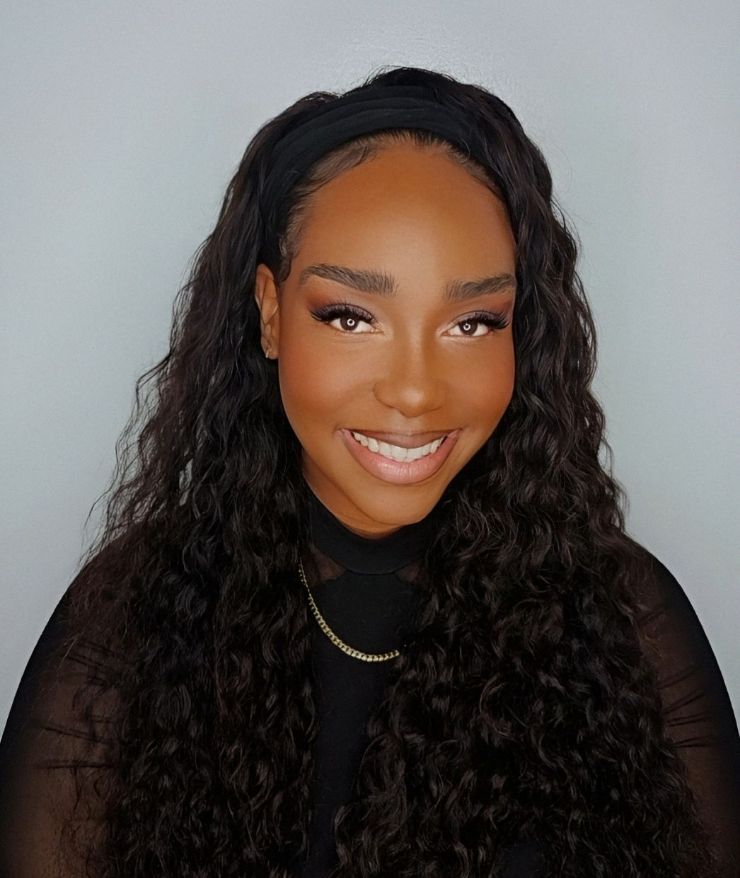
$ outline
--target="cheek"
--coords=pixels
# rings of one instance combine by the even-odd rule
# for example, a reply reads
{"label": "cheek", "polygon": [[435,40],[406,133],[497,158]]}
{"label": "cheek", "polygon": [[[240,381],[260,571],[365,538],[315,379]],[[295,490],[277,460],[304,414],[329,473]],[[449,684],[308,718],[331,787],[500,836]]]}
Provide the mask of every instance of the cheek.
{"label": "cheek", "polygon": [[474,413],[487,430],[492,430],[500,420],[507,408],[513,395],[515,380],[515,360],[513,346],[485,366],[485,377],[481,377],[480,370],[473,380],[469,380],[460,383],[459,389],[461,404],[465,405],[469,412]]}
{"label": "cheek", "polygon": [[327,427],[337,426],[344,401],[357,397],[357,375],[343,366],[342,360],[332,353],[330,347],[318,343],[291,337],[281,344],[278,366],[281,396],[288,419],[299,438],[307,441],[306,430],[321,429],[324,433]]}

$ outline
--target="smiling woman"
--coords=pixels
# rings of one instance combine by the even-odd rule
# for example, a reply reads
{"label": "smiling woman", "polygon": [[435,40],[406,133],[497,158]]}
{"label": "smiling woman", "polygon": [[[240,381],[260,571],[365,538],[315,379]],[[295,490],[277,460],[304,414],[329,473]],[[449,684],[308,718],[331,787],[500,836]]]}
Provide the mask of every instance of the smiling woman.
{"label": "smiling woman", "polygon": [[732,878],[740,855],[740,739],[720,670],[695,613],[677,580],[659,560],[625,533],[622,489],[601,463],[606,419],[590,388],[595,368],[594,323],[576,268],[576,243],[555,203],[548,166],[507,105],[487,90],[426,69],[400,67],[377,75],[342,95],[314,91],[265,124],[249,145],[181,296],[168,355],[139,382],[151,382],[153,407],[137,407],[111,489],[106,526],[50,620],[24,674],[0,748],[0,843],[4,875],[30,876],[224,876],[537,878]]}

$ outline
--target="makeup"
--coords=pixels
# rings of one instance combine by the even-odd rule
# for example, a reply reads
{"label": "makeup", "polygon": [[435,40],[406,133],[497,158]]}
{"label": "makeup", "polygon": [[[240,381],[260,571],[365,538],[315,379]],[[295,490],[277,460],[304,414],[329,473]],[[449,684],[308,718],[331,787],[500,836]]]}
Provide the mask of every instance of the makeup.
{"label": "makeup", "polygon": [[354,438],[352,431],[343,428],[339,431],[349,452],[365,470],[383,481],[395,484],[414,484],[428,478],[438,471],[452,450],[461,432],[459,428],[448,434],[436,451],[413,461],[396,461],[366,447]]}

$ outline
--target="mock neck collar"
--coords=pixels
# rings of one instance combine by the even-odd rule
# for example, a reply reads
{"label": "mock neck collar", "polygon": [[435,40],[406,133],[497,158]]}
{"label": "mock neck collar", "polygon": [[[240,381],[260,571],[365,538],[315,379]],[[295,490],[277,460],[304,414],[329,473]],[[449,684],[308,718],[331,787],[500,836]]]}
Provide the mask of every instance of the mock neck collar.
{"label": "mock neck collar", "polygon": [[316,548],[342,566],[358,573],[390,573],[417,560],[423,555],[438,523],[440,502],[421,520],[402,527],[385,537],[375,538],[364,537],[351,530],[332,513],[315,494],[311,488],[307,486],[310,534]]}

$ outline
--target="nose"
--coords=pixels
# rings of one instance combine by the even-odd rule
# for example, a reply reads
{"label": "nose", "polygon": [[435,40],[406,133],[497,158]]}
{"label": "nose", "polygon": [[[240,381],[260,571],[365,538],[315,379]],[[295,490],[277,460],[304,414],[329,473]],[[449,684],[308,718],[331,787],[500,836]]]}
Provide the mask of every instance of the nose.
{"label": "nose", "polygon": [[410,339],[403,341],[396,341],[384,352],[378,375],[374,383],[374,393],[379,402],[388,407],[397,409],[409,420],[442,407],[445,401],[446,380],[443,374],[442,356],[434,350],[433,344]]}

